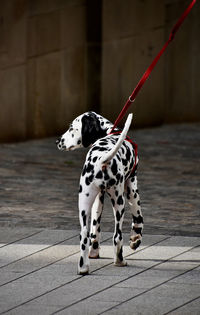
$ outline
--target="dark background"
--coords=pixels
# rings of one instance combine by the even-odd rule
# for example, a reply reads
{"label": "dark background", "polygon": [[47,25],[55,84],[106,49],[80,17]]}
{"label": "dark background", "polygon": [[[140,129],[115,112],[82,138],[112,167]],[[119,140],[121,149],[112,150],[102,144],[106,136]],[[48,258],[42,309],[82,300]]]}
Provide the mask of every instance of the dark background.
{"label": "dark background", "polygon": [[[114,121],[120,110],[138,82],[141,76],[168,38],[171,29],[190,2],[182,0],[61,0],[0,0],[0,138],[1,142],[53,136],[66,130],[70,121],[79,114],[88,110],[93,110]],[[200,60],[200,43],[199,39],[200,29],[200,6],[198,0],[172,43],[162,57],[131,108],[134,113],[134,127],[156,126],[165,123],[200,121],[200,82],[199,78]]]}

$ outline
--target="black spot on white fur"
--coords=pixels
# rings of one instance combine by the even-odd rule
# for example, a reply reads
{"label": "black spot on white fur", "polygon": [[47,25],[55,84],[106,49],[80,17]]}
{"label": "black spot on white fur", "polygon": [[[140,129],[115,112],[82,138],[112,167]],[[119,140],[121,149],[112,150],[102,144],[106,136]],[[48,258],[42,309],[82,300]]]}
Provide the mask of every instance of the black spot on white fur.
{"label": "black spot on white fur", "polygon": [[123,200],[122,196],[119,196],[117,200],[117,204],[119,205],[123,205]]}
{"label": "black spot on white fur", "polygon": [[84,262],[83,259],[82,255],[80,258],[80,267],[82,267]]}
{"label": "black spot on white fur", "polygon": [[94,143],[96,140],[106,136],[106,130],[103,130],[101,127],[100,122],[96,115],[92,112],[89,112],[88,115],[84,115],[82,118],[82,132],[81,130],[82,138],[82,143],[84,147],[88,147],[89,145]]}

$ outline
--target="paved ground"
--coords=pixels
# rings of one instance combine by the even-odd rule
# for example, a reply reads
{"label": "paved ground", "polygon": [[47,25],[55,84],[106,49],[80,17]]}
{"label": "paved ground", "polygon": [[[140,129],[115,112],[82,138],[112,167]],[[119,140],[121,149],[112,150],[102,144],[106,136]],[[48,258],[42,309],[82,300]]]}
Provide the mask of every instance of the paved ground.
{"label": "paved ground", "polygon": [[[134,132],[134,137],[139,145],[140,165],[138,177],[145,223],[144,238],[142,245],[135,253],[128,246],[129,234],[125,233],[124,252],[129,266],[122,268],[114,267],[112,263],[113,256],[112,243],[113,217],[110,205],[107,199],[102,220],[102,233],[101,259],[91,261],[90,276],[77,276],[77,262],[79,254],[78,238],[79,232],[77,201],[78,182],[85,155],[85,150],[67,153],[62,153],[56,150],[53,139],[48,139],[15,144],[0,144],[0,287],[0,314],[100,314],[148,314],[174,314],[200,314],[200,250],[199,244],[200,228],[199,203],[200,181],[200,124],[165,126],[152,129],[138,130]],[[127,209],[124,227],[125,232],[129,232],[130,224],[130,215]]]}
{"label": "paved ground", "polygon": [[[0,314],[84,314],[109,314],[128,314],[133,315],[142,314],[199,314],[200,298],[200,253],[198,237],[190,237],[159,235],[145,235],[142,247],[134,253],[128,246],[123,249],[129,265],[121,268],[113,266],[112,233],[103,232],[103,241],[101,247],[101,259],[91,261],[90,276],[77,276],[77,262],[79,254],[78,237],[79,231],[47,230],[41,230],[32,228],[26,229],[7,229],[3,228],[0,233],[1,242],[0,246]],[[125,235],[125,244],[128,244],[128,235]]]}

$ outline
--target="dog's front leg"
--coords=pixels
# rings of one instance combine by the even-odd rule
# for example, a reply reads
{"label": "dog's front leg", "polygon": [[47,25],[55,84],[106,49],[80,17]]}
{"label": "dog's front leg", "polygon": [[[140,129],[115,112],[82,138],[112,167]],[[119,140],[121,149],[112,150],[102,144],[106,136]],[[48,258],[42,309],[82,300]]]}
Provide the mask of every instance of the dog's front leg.
{"label": "dog's front leg", "polygon": [[[98,192],[94,187],[89,187],[93,185],[91,185],[84,188],[82,188],[79,193],[79,217],[81,229],[80,238],[80,259],[78,265],[78,274],[88,274],[89,270],[89,256],[88,258],[89,250],[89,231],[88,226],[89,216],[91,211],[92,205],[95,199]],[[82,183],[79,187],[83,187]]]}

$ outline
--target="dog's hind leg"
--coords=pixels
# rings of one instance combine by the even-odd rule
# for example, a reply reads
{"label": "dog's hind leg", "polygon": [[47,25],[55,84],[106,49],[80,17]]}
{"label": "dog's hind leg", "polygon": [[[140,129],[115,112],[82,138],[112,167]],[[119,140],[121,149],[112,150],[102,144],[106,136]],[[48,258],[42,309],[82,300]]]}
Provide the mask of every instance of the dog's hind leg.
{"label": "dog's hind leg", "polygon": [[89,270],[89,256],[88,258],[89,250],[89,218],[91,211],[92,206],[97,195],[99,191],[92,184],[86,187],[88,188],[80,190],[79,195],[79,218],[81,227],[80,240],[80,258],[78,266],[78,274],[88,274]]}
{"label": "dog's hind leg", "polygon": [[119,191],[117,189],[117,191],[113,189],[109,191],[109,195],[110,195],[113,207],[113,211],[115,219],[115,229],[113,237],[114,255],[114,264],[117,266],[126,266],[127,264],[124,258],[123,257],[123,247],[122,226],[123,222],[125,207],[124,189],[119,189],[119,185],[118,187]]}
{"label": "dog's hind leg", "polygon": [[100,240],[100,231],[101,233],[100,226],[101,216],[103,208],[104,198],[104,192],[100,192],[96,197],[96,198],[92,207],[91,221],[90,238],[91,241],[89,253],[89,258],[96,259],[94,258],[99,258]]}
{"label": "dog's hind leg", "polygon": [[130,247],[134,250],[138,248],[141,243],[142,238],[143,222],[143,218],[140,203],[140,199],[139,192],[137,186],[137,177],[135,176],[127,180],[126,188],[127,192],[127,197],[130,208],[132,215],[132,227],[130,239]]}

